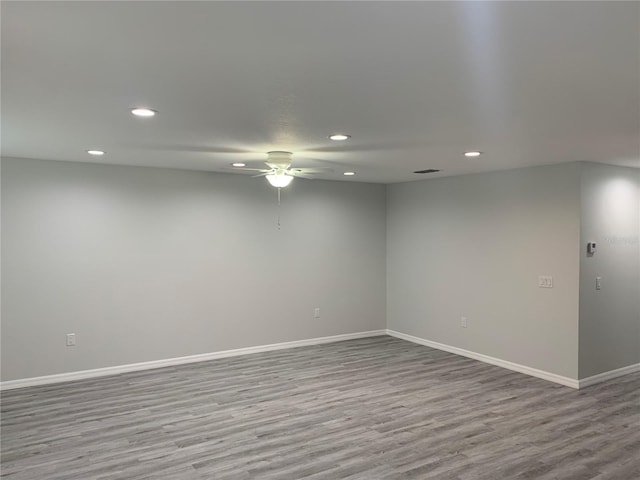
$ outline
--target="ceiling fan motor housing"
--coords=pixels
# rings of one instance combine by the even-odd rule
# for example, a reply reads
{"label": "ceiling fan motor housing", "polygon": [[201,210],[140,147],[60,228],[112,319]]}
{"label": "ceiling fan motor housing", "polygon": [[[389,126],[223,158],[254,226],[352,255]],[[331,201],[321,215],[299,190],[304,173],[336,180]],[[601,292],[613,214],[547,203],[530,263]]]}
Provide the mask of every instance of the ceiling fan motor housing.
{"label": "ceiling fan motor housing", "polygon": [[281,151],[271,151],[267,153],[268,156],[267,163],[278,166],[279,168],[286,169],[290,168],[292,154],[291,152]]}

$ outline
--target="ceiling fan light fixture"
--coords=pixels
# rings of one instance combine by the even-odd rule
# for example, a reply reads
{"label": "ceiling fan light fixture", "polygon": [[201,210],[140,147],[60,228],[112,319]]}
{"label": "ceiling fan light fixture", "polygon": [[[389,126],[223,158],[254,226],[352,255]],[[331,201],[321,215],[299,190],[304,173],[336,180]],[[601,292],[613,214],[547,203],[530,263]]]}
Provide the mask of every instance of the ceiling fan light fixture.
{"label": "ceiling fan light fixture", "polygon": [[286,187],[290,184],[294,177],[290,175],[283,173],[272,173],[274,174],[269,174],[265,176],[270,185],[277,188],[282,188]]}
{"label": "ceiling fan light fixture", "polygon": [[340,133],[336,133],[329,136],[329,139],[336,141],[343,141],[348,139],[352,137],[351,136],[347,134]]}

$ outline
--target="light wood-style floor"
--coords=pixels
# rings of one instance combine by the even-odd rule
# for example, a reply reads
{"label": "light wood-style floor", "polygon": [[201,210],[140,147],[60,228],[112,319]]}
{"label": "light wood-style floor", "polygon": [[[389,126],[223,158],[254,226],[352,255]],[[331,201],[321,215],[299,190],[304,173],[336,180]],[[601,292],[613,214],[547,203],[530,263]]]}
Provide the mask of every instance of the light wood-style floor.
{"label": "light wood-style floor", "polygon": [[635,480],[640,479],[640,375],[634,374],[579,391],[387,336],[312,346],[61,384],[7,391],[2,394],[2,478],[8,480],[153,480],[336,479],[542,480]]}

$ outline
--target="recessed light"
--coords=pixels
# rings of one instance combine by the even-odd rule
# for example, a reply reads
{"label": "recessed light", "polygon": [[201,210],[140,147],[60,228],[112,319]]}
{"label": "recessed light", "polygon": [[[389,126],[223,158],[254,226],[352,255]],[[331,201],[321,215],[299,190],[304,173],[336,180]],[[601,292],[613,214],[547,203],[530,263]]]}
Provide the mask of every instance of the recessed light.
{"label": "recessed light", "polygon": [[479,151],[468,151],[464,153],[464,156],[469,157],[477,157],[481,155],[483,153]]}
{"label": "recessed light", "polygon": [[91,155],[98,156],[104,155],[105,153],[104,151],[98,150],[87,150],[87,153]]}
{"label": "recessed light", "polygon": [[343,175],[346,176],[354,176],[355,174],[355,172],[349,171],[348,172],[344,172]]}
{"label": "recessed light", "polygon": [[329,136],[329,139],[336,141],[343,141],[348,139],[352,136],[346,134],[338,133],[337,133]]}
{"label": "recessed light", "polygon": [[239,162],[235,162],[237,163],[232,163],[232,166],[235,167],[245,167],[246,165],[245,163]]}
{"label": "recessed light", "polygon": [[135,108],[131,109],[131,113],[134,115],[142,117],[151,117],[155,116],[157,112],[154,110],[146,108],[140,107]]}

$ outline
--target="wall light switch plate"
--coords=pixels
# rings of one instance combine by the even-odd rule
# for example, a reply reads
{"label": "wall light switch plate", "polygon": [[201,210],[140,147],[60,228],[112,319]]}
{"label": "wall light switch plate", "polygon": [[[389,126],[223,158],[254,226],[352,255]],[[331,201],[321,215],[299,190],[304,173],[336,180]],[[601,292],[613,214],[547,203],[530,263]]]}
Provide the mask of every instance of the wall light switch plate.
{"label": "wall light switch plate", "polygon": [[68,333],[70,334],[66,334],[66,346],[70,347],[72,346],[76,346],[76,334],[74,333]]}
{"label": "wall light switch plate", "polygon": [[463,316],[462,316],[460,320],[460,326],[463,328],[467,328],[468,326],[468,318]]}
{"label": "wall light switch plate", "polygon": [[538,279],[538,287],[541,288],[553,288],[553,277],[551,276],[539,276]]}
{"label": "wall light switch plate", "polygon": [[601,289],[601,285],[602,277],[598,277],[600,276],[596,277],[596,290],[600,290]]}

